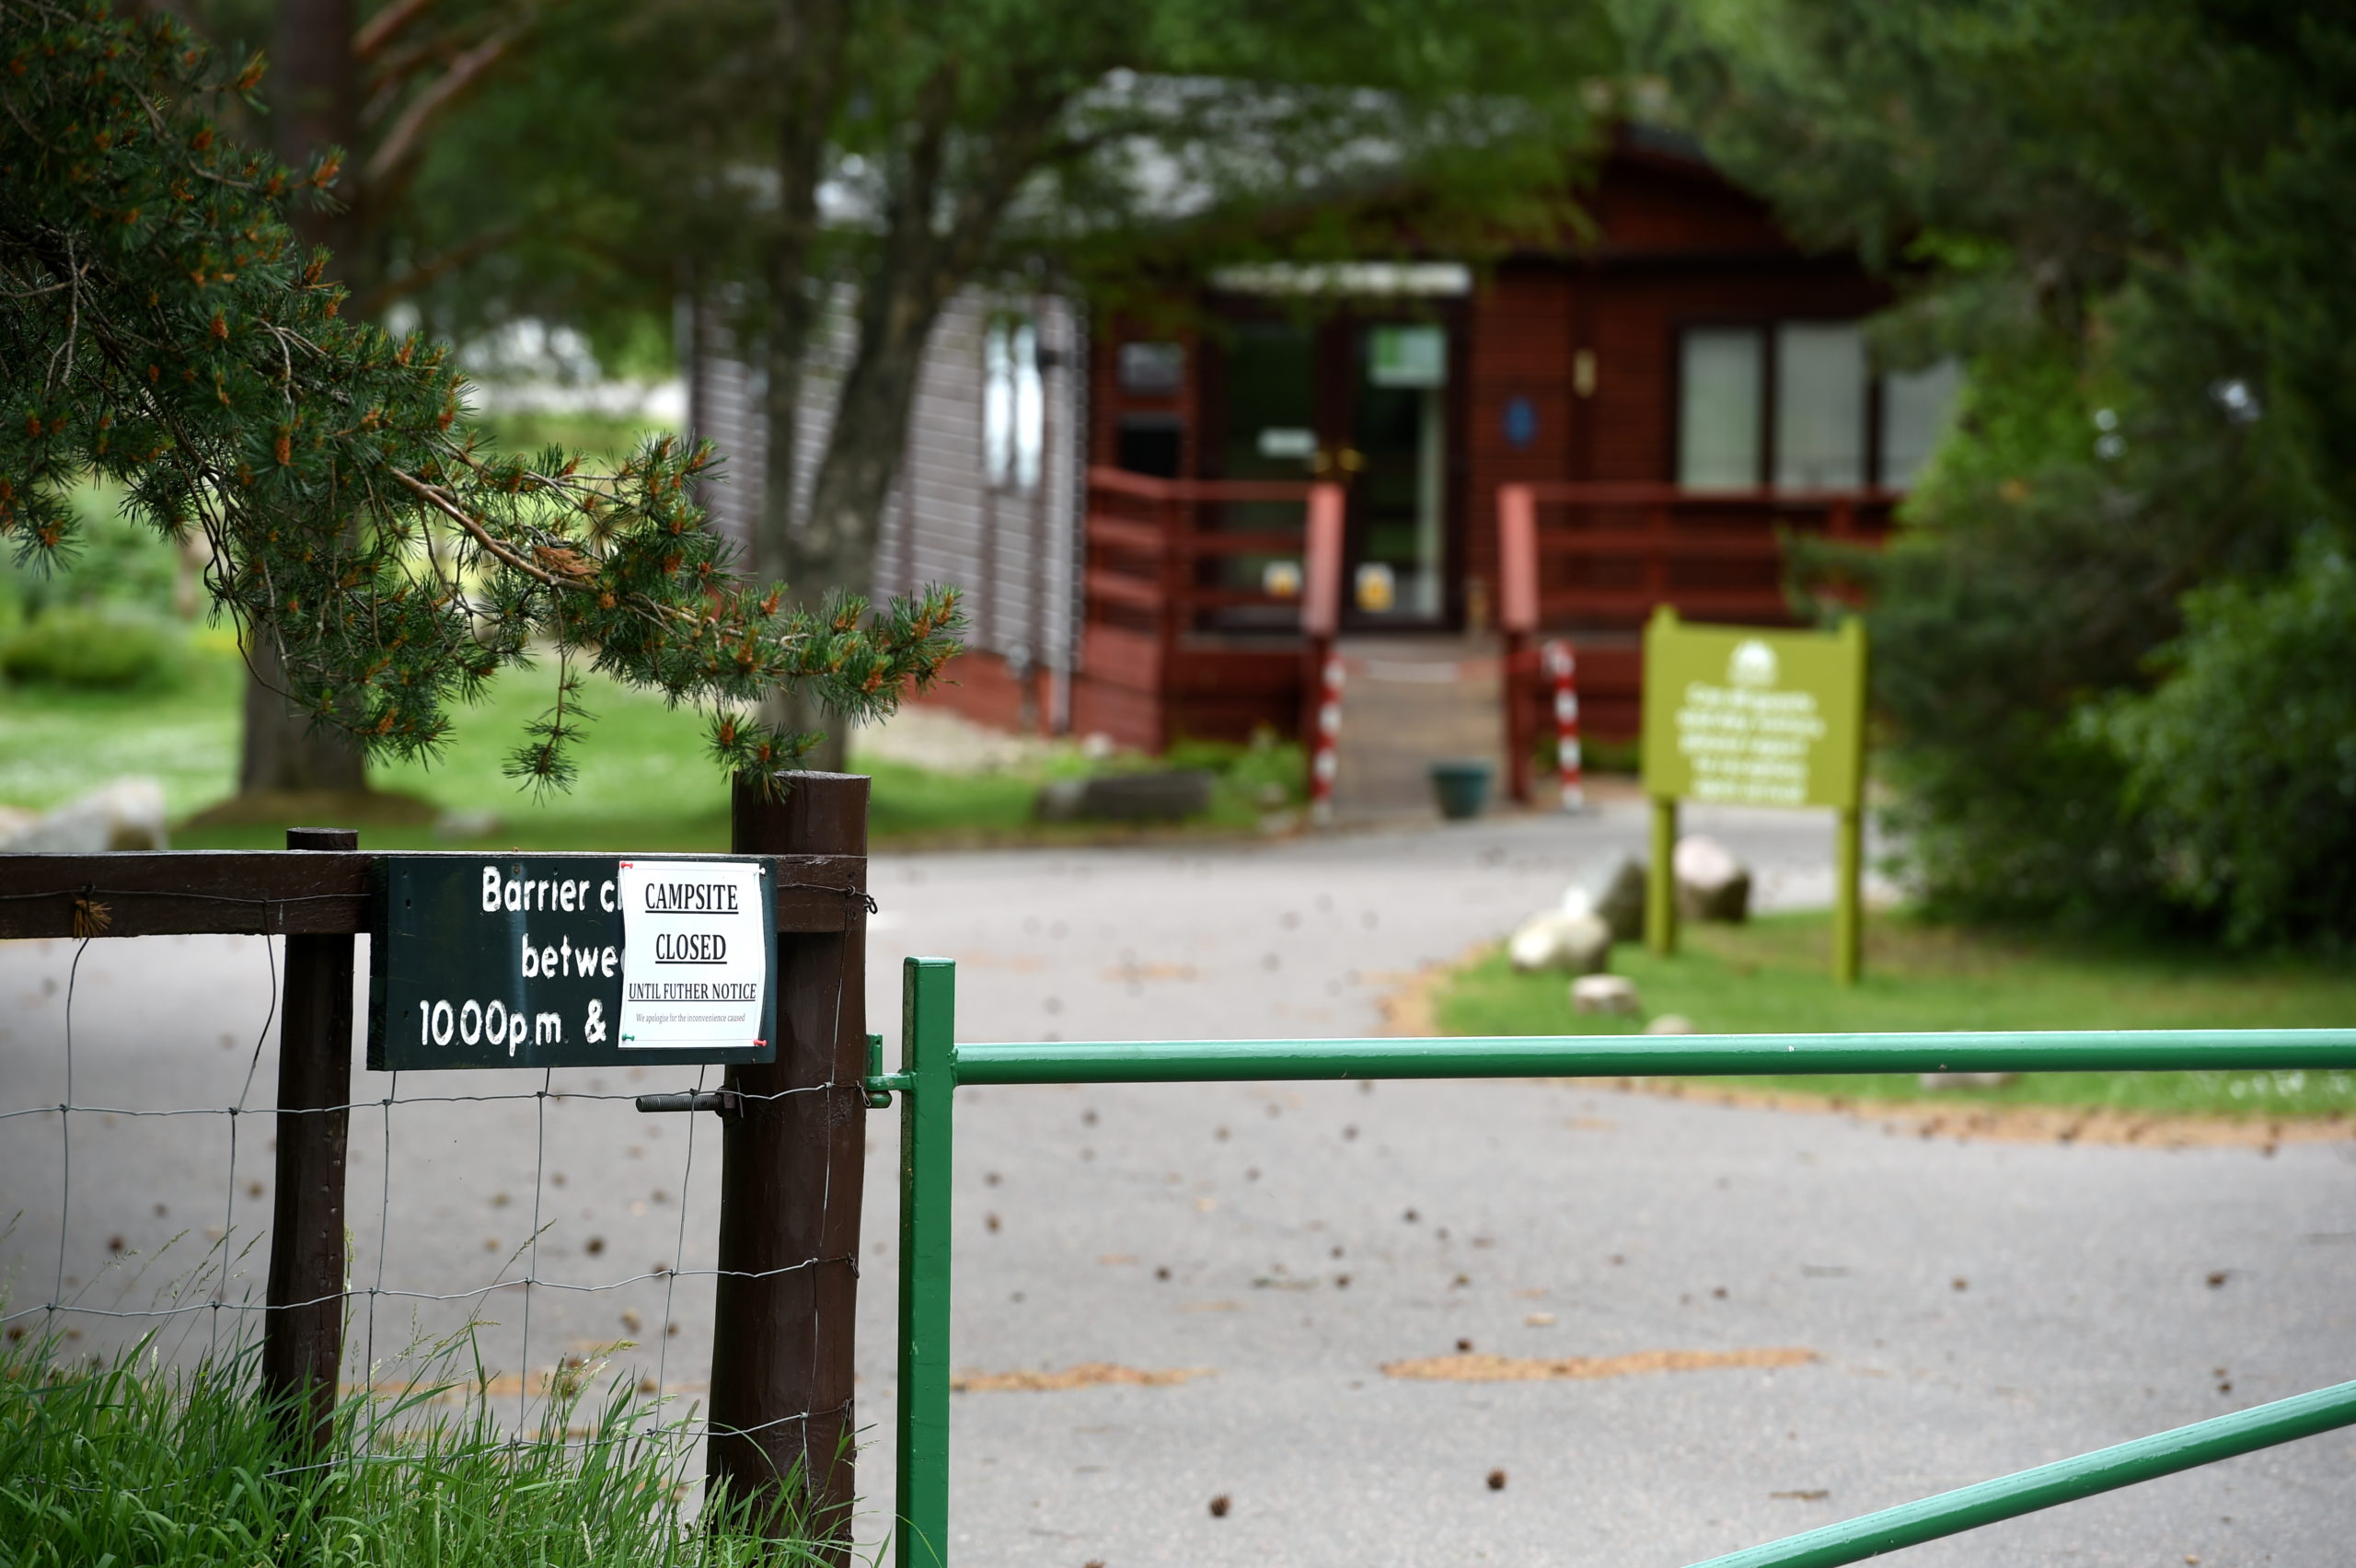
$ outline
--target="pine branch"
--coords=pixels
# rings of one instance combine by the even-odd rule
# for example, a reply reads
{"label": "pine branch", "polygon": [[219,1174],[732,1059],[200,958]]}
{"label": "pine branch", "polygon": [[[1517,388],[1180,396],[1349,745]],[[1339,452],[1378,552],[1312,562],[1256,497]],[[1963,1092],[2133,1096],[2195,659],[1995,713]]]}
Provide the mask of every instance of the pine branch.
{"label": "pine branch", "polygon": [[375,754],[413,756],[445,744],[452,709],[548,640],[563,651],[557,698],[510,760],[534,789],[564,788],[588,714],[579,707],[575,652],[604,673],[713,711],[713,753],[737,769],[783,767],[807,741],[733,716],[799,686],[848,714],[874,717],[936,676],[963,625],[954,593],[939,589],[873,609],[858,600],[792,610],[780,587],[755,590],[688,498],[711,450],[660,437],[609,468],[553,450],[532,461],[502,454],[456,425],[464,390],[446,347],[348,319],[321,251],[305,256],[283,222],[288,196],[332,182],[332,159],[298,177],[223,139],[207,110],[228,93],[251,93],[260,65],[225,73],[169,17],[116,18],[94,0],[0,0],[0,60],[16,71],[0,116],[0,169],[29,172],[0,204],[0,540],[37,565],[69,556],[80,527],[69,494],[95,475],[121,484],[129,514],[176,538],[195,522],[211,548],[205,584],[253,646],[272,648],[289,700]]}

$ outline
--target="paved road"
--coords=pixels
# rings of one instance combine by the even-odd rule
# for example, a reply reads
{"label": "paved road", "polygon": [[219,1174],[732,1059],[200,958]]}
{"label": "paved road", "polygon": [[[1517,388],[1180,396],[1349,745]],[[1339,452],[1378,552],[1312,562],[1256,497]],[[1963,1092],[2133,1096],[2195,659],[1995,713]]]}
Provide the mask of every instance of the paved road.
{"label": "paved road", "polygon": [[[1550,1084],[989,1089],[960,1095],[957,1363],[990,1373],[1112,1364],[1207,1374],[1179,1384],[959,1395],[953,1529],[960,1563],[1676,1563],[1937,1489],[2345,1378],[2356,1312],[2356,1164],[2347,1145],[2172,1151],[1919,1142],[1841,1118],[1736,1111]],[[1587,865],[1642,837],[1637,812],[1619,806],[1577,823],[1542,818],[1237,848],[883,858],[870,1013],[893,1018],[900,952],[955,957],[966,1038],[1369,1033],[1392,978],[1496,935]],[[535,1159],[542,1164],[540,1278],[587,1283],[710,1263],[712,1137],[685,1123],[579,1096],[636,1091],[631,1073],[558,1075],[575,1098],[395,1107],[389,1171],[379,1118],[354,1125],[355,1279],[443,1293],[489,1281],[532,1229]],[[1922,1564],[2345,1564],[2356,1536],[2355,1439],[2344,1433],[1914,1552]],[[245,1072],[269,986],[259,940],[94,943],[84,959],[74,1026],[77,1104],[222,1104]],[[141,1304],[223,1216],[228,1117],[75,1119],[67,1274],[87,1301]],[[532,1290],[530,1366],[627,1332],[643,1343],[623,1361],[694,1393],[708,1362],[708,1290],[692,1275],[593,1294]],[[64,943],[0,946],[0,1110],[60,1099]],[[1452,1353],[1459,1341],[1514,1357],[1807,1349],[1806,1365],[1479,1385],[1385,1378],[1383,1363]],[[862,1340],[863,1491],[889,1498],[892,1117],[873,1120]],[[46,1300],[55,1271],[58,1128],[54,1113],[0,1120],[0,1203],[26,1213],[3,1246],[17,1302]],[[1830,829],[1807,819],[1725,814],[1705,823],[1761,867],[1767,902],[1820,901]],[[266,1129],[243,1129],[235,1233],[266,1214]],[[522,1290],[485,1297],[491,1364],[522,1366]],[[375,1299],[377,1354],[454,1310],[388,1295]],[[398,1093],[529,1093],[537,1079],[412,1074]],[[183,1224],[195,1234],[158,1262],[151,1249]],[[182,1336],[207,1332],[203,1311],[165,1320]],[[229,1294],[259,1286],[260,1250]]]}

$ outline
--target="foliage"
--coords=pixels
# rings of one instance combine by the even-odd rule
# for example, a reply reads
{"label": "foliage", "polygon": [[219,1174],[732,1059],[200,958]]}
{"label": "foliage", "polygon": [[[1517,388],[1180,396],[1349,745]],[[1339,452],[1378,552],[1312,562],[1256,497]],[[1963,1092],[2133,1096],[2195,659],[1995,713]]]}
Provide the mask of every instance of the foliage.
{"label": "foliage", "polygon": [[618,217],[573,269],[606,282],[627,274],[665,306],[683,282],[764,379],[765,475],[753,532],[755,563],[810,593],[872,582],[882,516],[899,467],[925,348],[943,307],[966,289],[1027,302],[1047,288],[1080,292],[1106,309],[1141,284],[1156,294],[1217,259],[1276,256],[1403,254],[1426,246],[1481,258],[1570,222],[1569,177],[1594,136],[1589,79],[1614,60],[1600,9],[1530,0],[1312,0],[1276,7],[1245,0],[1005,0],[958,6],[816,0],[780,8],[766,0],[583,0],[572,47],[588,100],[618,106],[618,123],[564,149],[597,160],[601,198]]}
{"label": "foliage", "polygon": [[148,617],[75,605],[45,610],[0,640],[0,674],[11,681],[100,689],[176,685],[184,641],[175,629]]}
{"label": "foliage", "polygon": [[495,1420],[479,1391],[456,1383],[343,1398],[323,1458],[299,1458],[256,1389],[252,1352],[176,1369],[153,1358],[151,1341],[110,1363],[71,1362],[30,1338],[0,1350],[0,1562],[10,1568],[76,1568],[116,1562],[162,1568],[240,1568],[261,1562],[299,1562],[331,1568],[425,1568],[451,1562],[476,1568],[719,1568],[816,1561],[801,1540],[764,1544],[725,1512],[695,1522],[678,1509],[687,1438],[620,1386],[596,1401],[576,1381],[559,1386],[535,1429],[513,1435]]}
{"label": "foliage", "polygon": [[1197,739],[1182,739],[1172,743],[1161,763],[1170,768],[1206,768],[1217,775],[1216,791],[1261,809],[1301,804],[1305,800],[1307,773],[1302,747],[1297,743],[1282,740],[1264,725],[1246,744]]}
{"label": "foliage", "polygon": [[[1830,914],[1773,915],[1741,926],[1686,925],[1678,956],[1661,960],[1631,944],[1613,949],[1611,966],[1634,980],[1653,1016],[1676,1012],[1704,1032],[1741,1033],[2136,1028],[2299,1028],[2340,1026],[2356,1006],[2356,982],[2343,963],[2303,957],[2231,957],[2177,941],[1957,927],[1900,911],[1868,918],[1865,975],[1857,986],[1837,986],[1829,975]],[[1940,1092],[1939,1099],[2106,1107],[2130,1112],[2343,1116],[2356,1113],[2356,1072],[2034,1073],[2000,1090]],[[1453,971],[1435,998],[1441,1029],[1458,1034],[1634,1033],[1645,1020],[1572,1012],[1561,973],[1519,974],[1498,951]],[[1775,1078],[1775,1086],[1805,1092],[1911,1100],[1922,1092],[1912,1075]]]}
{"label": "foliage", "polygon": [[[1878,700],[1910,842],[1934,903],[1973,913],[2064,913],[2111,920],[2224,909],[2183,877],[2158,794],[2130,785],[2142,763],[2081,714],[2165,677],[2152,655],[2182,631],[2185,594],[2207,582],[2295,577],[2292,541],[2316,524],[2344,538],[2356,525],[2356,388],[2344,349],[2355,333],[2356,29],[2344,12],[2216,0],[2028,0],[1965,4],[1771,1],[1688,7],[1626,0],[1640,55],[1667,74],[1715,155],[1818,240],[1855,244],[1891,267],[1905,298],[1880,329],[1884,354],[1900,363],[1951,351],[1968,357],[1972,385],[1960,425],[1908,510],[1909,538],[1880,560],[1819,555],[1804,571],[1862,579],[1872,594]],[[2305,934],[2343,917],[2312,905],[2292,919],[2233,920],[2234,937]],[[2214,749],[2200,767],[2217,777],[2236,766],[2228,730],[2183,738]],[[2281,824],[2261,812],[2214,830],[2246,847]],[[2227,792],[2207,796],[2208,808],[2252,813],[2260,802]]]}
{"label": "foliage", "polygon": [[2189,596],[2187,631],[2164,653],[2172,675],[2149,694],[2125,695],[2089,713],[2081,728],[2125,760],[2128,797],[2160,844],[2170,894],[2191,907],[2222,915],[2232,939],[2248,944],[2311,933],[2356,934],[2356,571],[2339,544],[2319,533],[2307,541],[2294,571],[2273,582],[2227,582]]}
{"label": "foliage", "polygon": [[48,559],[21,563],[0,555],[0,618],[18,612],[32,614],[53,605],[120,605],[159,616],[171,612],[182,596],[180,551],[154,530],[120,516],[109,491],[88,485],[73,498],[79,519],[78,544],[71,559]]}
{"label": "foliage", "polygon": [[714,704],[710,746],[726,766],[769,774],[810,743],[742,714],[768,693],[803,686],[845,714],[886,712],[906,684],[925,685],[953,649],[954,594],[938,591],[877,610],[842,595],[804,612],[742,582],[687,497],[712,454],[662,437],[603,472],[553,449],[532,459],[500,455],[459,424],[463,391],[445,348],[347,319],[323,251],[297,255],[283,213],[289,198],[325,201],[339,165],[332,150],[299,177],[227,141],[216,112],[222,97],[249,97],[261,76],[260,58],[225,70],[168,15],[118,19],[93,0],[0,0],[0,62],[11,76],[10,112],[0,123],[0,533],[23,562],[70,559],[81,537],[70,494],[92,473],[124,487],[129,513],[170,538],[200,528],[212,553],[208,585],[243,630],[272,650],[298,708],[382,757],[430,755],[448,735],[448,708],[549,642],[560,656],[556,700],[512,759],[514,773],[543,784],[566,784],[584,717],[572,700],[576,658],[675,699]]}

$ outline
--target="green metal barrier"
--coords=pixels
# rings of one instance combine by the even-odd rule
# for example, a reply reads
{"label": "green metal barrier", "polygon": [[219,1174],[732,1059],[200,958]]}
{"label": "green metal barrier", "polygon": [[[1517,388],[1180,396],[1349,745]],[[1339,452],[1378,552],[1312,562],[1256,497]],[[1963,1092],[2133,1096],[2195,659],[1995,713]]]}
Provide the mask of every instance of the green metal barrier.
{"label": "green metal barrier", "polygon": [[[904,971],[902,1071],[867,1078],[870,1096],[902,1095],[896,1562],[900,1568],[945,1568],[948,1555],[953,1097],[957,1085],[1463,1078],[1715,1076],[1871,1072],[2356,1068],[2356,1030],[2115,1031],[1716,1036],[1394,1039],[959,1044],[953,1038],[954,965],[948,960],[909,958]],[[1712,1560],[1695,1568],[1828,1568],[2356,1423],[2356,1382],[2350,1382],[2087,1454]]]}

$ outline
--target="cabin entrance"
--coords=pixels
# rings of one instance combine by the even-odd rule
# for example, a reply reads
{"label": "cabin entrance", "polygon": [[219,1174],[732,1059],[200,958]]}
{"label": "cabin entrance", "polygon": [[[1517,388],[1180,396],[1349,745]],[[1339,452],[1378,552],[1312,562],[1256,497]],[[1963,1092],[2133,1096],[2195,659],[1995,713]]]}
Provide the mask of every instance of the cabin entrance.
{"label": "cabin entrance", "polygon": [[[1345,630],[1381,631],[1437,630],[1453,625],[1460,607],[1461,545],[1451,467],[1460,422],[1460,329],[1453,312],[1389,313],[1357,308],[1315,320],[1265,316],[1230,320],[1206,355],[1205,476],[1233,480],[1332,480],[1345,485],[1346,499],[1342,616]],[[1228,502],[1222,525],[1247,532],[1269,527],[1282,503]],[[1261,587],[1266,574],[1288,570],[1282,559],[1227,557],[1233,587]]]}

